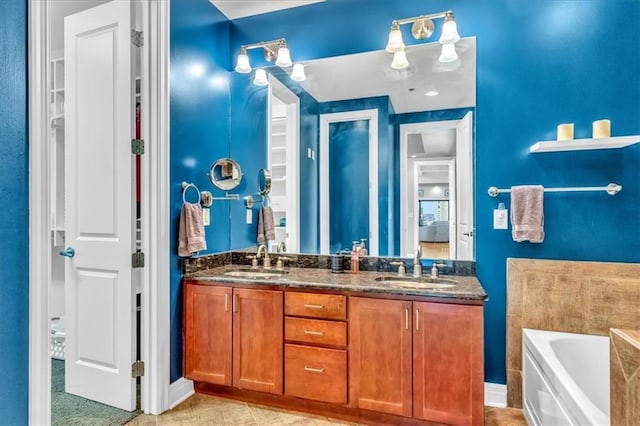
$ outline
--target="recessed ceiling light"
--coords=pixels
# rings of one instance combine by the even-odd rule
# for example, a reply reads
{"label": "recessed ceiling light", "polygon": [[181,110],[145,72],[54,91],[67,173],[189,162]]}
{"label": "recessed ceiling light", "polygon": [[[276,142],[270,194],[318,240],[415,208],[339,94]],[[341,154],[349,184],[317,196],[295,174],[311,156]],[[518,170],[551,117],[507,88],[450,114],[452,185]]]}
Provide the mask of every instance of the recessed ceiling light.
{"label": "recessed ceiling light", "polygon": [[431,97],[438,96],[439,94],[439,92],[434,90],[433,90],[426,92],[426,94],[424,95]]}

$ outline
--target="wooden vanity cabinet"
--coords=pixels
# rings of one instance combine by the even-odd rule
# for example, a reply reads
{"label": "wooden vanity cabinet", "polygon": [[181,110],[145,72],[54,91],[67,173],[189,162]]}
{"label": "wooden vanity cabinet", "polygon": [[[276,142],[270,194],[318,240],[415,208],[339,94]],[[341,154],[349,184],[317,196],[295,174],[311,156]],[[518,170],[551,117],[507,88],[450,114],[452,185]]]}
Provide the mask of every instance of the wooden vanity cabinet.
{"label": "wooden vanity cabinet", "polygon": [[283,390],[283,291],[261,290],[225,287],[186,281],[184,287],[184,373],[186,378],[207,383],[224,385],[281,395]]}
{"label": "wooden vanity cabinet", "polygon": [[375,299],[352,297],[349,301],[349,356],[350,400],[354,407],[427,420],[440,423],[460,425],[482,425],[484,420],[483,346],[483,307],[479,306]]}

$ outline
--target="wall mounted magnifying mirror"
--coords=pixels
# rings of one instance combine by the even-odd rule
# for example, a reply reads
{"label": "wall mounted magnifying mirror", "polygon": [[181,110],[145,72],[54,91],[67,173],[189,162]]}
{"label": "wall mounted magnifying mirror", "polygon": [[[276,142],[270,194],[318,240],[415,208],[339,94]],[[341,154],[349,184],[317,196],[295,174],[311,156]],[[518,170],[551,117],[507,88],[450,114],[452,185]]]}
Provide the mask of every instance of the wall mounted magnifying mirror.
{"label": "wall mounted magnifying mirror", "polygon": [[232,159],[228,158],[221,158],[212,163],[209,173],[209,179],[214,186],[222,190],[227,191],[235,189],[240,183],[242,179],[242,172],[238,163]]}
{"label": "wall mounted magnifying mirror", "polygon": [[258,175],[258,180],[259,194],[264,197],[269,195],[271,188],[271,173],[269,169],[263,169],[265,168],[259,170]]}

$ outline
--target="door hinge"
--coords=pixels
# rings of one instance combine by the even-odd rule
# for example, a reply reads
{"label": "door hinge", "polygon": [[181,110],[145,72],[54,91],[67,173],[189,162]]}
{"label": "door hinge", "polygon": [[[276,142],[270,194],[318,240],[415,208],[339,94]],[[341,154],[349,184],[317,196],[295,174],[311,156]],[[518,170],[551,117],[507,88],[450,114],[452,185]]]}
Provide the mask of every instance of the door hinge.
{"label": "door hinge", "polygon": [[135,268],[141,268],[145,266],[145,264],[144,253],[139,250],[132,254],[132,267]]}
{"label": "door hinge", "polygon": [[144,376],[144,362],[140,360],[136,360],[132,365],[132,377],[135,378]]}
{"label": "door hinge", "polygon": [[132,154],[137,155],[143,155],[144,153],[144,140],[142,139],[132,139],[131,144],[131,146]]}
{"label": "door hinge", "polygon": [[137,47],[140,47],[144,45],[144,38],[143,31],[139,31],[132,29],[131,32],[131,40],[133,45]]}

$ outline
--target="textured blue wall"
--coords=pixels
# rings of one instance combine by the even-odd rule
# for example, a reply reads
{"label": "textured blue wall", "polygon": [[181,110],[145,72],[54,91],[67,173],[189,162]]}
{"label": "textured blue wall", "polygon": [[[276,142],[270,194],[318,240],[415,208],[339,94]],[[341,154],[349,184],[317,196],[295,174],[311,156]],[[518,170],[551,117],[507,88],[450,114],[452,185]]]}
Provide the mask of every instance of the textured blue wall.
{"label": "textured blue wall", "polygon": [[0,371],[0,424],[28,424],[28,296],[29,292],[28,271],[28,187],[27,78],[27,9],[25,0],[5,0],[0,3],[0,25],[2,32],[0,39],[0,100],[0,196],[0,256],[5,267],[0,268],[0,357],[6,365]]}
{"label": "textured blue wall", "polygon": [[[541,154],[528,154],[529,146],[537,141],[553,139],[557,123],[576,122],[576,137],[589,137],[592,120],[611,118],[613,135],[639,134],[640,128],[640,2],[632,0],[582,2],[577,0],[524,2],[512,0],[478,2],[471,0],[425,2],[420,0],[389,1],[377,0],[331,0],[304,7],[237,20],[232,25],[230,54],[234,57],[242,44],[286,36],[294,60],[305,60],[384,48],[391,20],[449,9],[454,9],[461,36],[477,36],[476,172],[475,176],[476,212],[476,247],[478,276],[490,297],[485,309],[485,369],[487,382],[505,383],[506,258],[515,257],[640,262],[640,144],[619,150]],[[492,210],[500,201],[509,201],[504,196],[494,199],[485,195],[489,186],[507,187],[520,184],[538,183],[547,186],[565,186],[603,185],[611,181],[622,184],[625,190],[613,198],[603,193],[572,193],[550,194],[545,197],[545,217],[546,239],[543,244],[513,243],[508,232],[491,230]],[[404,42],[415,43],[407,33]],[[436,36],[442,23],[436,22]]]}
{"label": "textured blue wall", "polygon": [[[171,2],[170,67],[170,136],[171,150],[170,157],[171,259],[170,274],[171,378],[172,382],[182,377],[182,303],[180,259],[177,255],[178,222],[183,200],[181,185],[182,181],[195,183],[201,191],[207,190],[218,196],[223,194],[211,184],[207,176],[211,163],[220,157],[229,157],[229,24],[225,17],[205,0],[180,0]],[[208,253],[229,250],[229,202],[217,201],[211,208],[211,225],[205,228]],[[194,202],[194,193],[191,189],[188,194],[190,202]]]}

